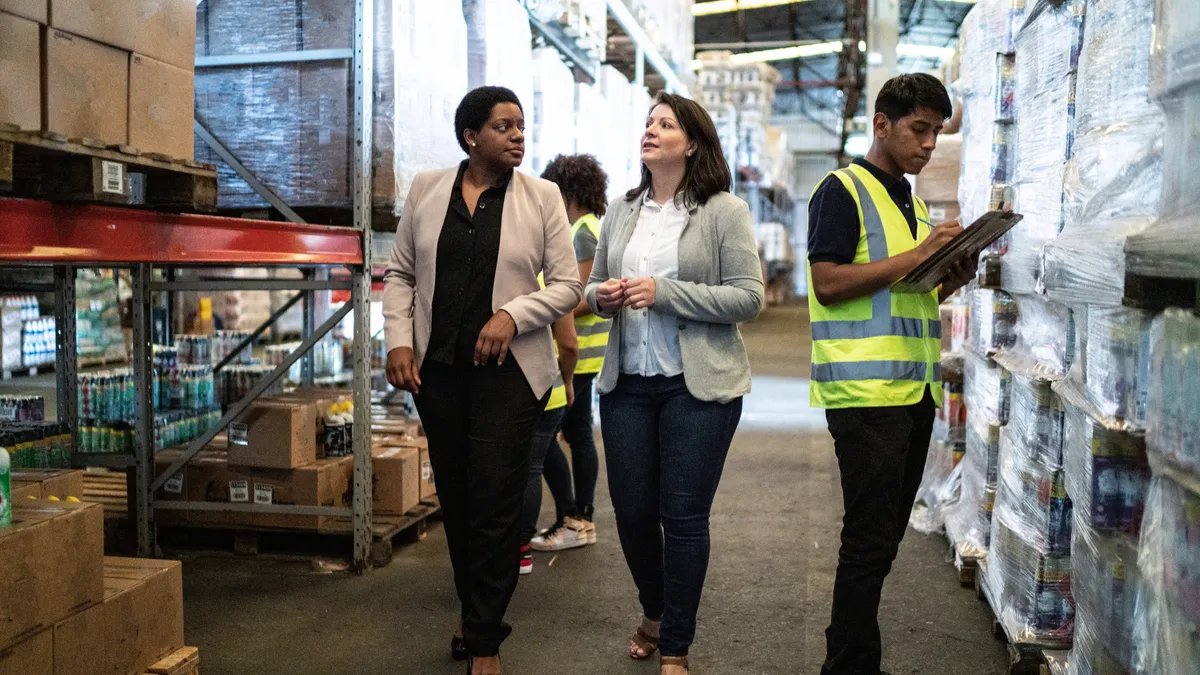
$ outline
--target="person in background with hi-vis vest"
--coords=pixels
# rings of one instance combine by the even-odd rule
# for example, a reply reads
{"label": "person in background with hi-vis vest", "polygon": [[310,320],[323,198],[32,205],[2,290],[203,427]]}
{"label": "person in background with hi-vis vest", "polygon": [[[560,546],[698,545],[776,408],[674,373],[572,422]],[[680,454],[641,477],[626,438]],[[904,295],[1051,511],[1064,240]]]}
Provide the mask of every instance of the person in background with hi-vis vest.
{"label": "person in background with hi-vis vest", "polygon": [[559,374],[554,383],[548,402],[537,423],[531,441],[529,469],[522,511],[523,533],[521,550],[522,556],[519,570],[522,575],[532,573],[534,561],[530,543],[536,532],[537,519],[542,505],[542,475],[547,453],[551,447],[557,447],[557,436],[569,409],[575,401],[574,377],[580,352],[572,313],[568,313],[552,324],[552,330],[559,367]]}
{"label": "person in background with hi-vis vest", "polygon": [[814,191],[809,208],[809,301],[812,336],[811,406],[824,408],[838,459],[845,510],[823,675],[880,675],[882,648],[878,614],[881,591],[905,532],[925,464],[936,408],[942,404],[939,302],[975,277],[976,259],[955,261],[948,282],[928,294],[892,294],[890,287],[963,230],[956,221],[933,225],[926,204],[914,195],[905,174],[919,174],[929,161],[953,106],[942,83],[927,74],[910,74],[889,80],[879,93],[872,122],[873,143],[866,157],[830,174]]}
{"label": "person in background with hi-vis vest", "polygon": [[[546,452],[543,474],[555,502],[556,518],[552,526],[531,539],[532,549],[539,551],[556,551],[580,547],[596,543],[597,537],[593,520],[595,490],[598,477],[599,461],[593,427],[593,383],[602,368],[612,322],[593,313],[584,300],[574,311],[574,325],[580,354],[574,377],[574,400],[562,422],[561,431],[571,450],[570,464],[555,437]],[[601,217],[606,213],[607,176],[594,156],[586,154],[556,156],[545,168],[541,177],[559,186],[572,227],[572,235],[581,282],[586,283],[591,273],[600,234]]]}

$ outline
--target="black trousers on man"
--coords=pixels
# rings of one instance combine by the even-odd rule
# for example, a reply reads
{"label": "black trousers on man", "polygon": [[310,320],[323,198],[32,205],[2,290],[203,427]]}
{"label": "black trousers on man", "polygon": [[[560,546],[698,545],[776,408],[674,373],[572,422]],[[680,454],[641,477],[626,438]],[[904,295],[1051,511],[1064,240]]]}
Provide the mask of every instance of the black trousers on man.
{"label": "black trousers on man", "polygon": [[833,598],[831,623],[826,632],[827,656],[821,675],[879,675],[882,651],[878,612],[882,588],[903,538],[922,477],[935,416],[935,404],[927,388],[924,398],[914,406],[832,409],[825,411],[839,464],[845,511]]}
{"label": "black trousers on man", "polygon": [[529,466],[531,436],[546,402],[536,398],[517,362],[510,353],[504,365],[473,366],[469,359],[458,358],[454,367],[427,360],[420,371],[422,386],[415,400],[429,443],[430,459],[439,496],[457,592],[461,602],[464,638],[469,653],[476,657],[495,656],[511,629],[503,620],[518,580],[522,531],[520,518]]}

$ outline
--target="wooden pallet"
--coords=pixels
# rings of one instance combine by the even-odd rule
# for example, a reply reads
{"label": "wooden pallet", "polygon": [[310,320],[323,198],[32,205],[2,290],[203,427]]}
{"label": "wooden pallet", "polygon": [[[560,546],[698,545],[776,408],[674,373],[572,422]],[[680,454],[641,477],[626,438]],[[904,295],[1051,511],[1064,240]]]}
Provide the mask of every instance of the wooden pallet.
{"label": "wooden pallet", "polygon": [[965,588],[975,588],[977,583],[978,575],[978,560],[974,558],[962,557],[960,566],[958,566],[958,577],[960,585]]}
{"label": "wooden pallet", "polygon": [[[277,553],[307,555],[330,555],[345,556],[354,534],[353,523],[350,518],[336,518],[317,529],[293,529],[245,526],[232,526],[220,523],[209,525],[203,523],[159,525],[160,541],[171,547],[190,549],[232,548],[233,552],[240,555],[257,555],[261,553]],[[440,505],[434,496],[402,516],[373,515],[372,522],[373,539],[371,547],[371,564],[377,568],[390,564],[397,547],[422,540],[434,518],[440,514]]]}
{"label": "wooden pallet", "polygon": [[143,675],[200,675],[199,667],[200,661],[197,647],[184,647],[171,654],[150,667]]}
{"label": "wooden pallet", "polygon": [[1014,640],[992,604],[985,582],[986,562],[977,567],[975,582],[976,597],[979,601],[987,603],[992,615],[992,632],[995,639],[1006,642],[1010,659],[1008,675],[1043,675],[1043,668],[1049,667],[1045,655],[1047,651],[1070,650],[1070,643],[1034,643]]}
{"label": "wooden pallet", "polygon": [[1149,312],[1159,312],[1169,307],[1200,308],[1200,279],[1186,279],[1152,277],[1126,272],[1125,287],[1123,305]]}
{"label": "wooden pallet", "polygon": [[215,212],[217,205],[217,175],[215,166],[153,153],[141,153],[135,148],[125,145],[114,145],[87,138],[70,138],[54,132],[23,131],[15,125],[0,123],[0,194],[56,201],[97,203],[148,207],[166,211]]}
{"label": "wooden pallet", "polygon": [[126,472],[100,469],[89,469],[83,474],[84,488],[83,501],[101,504],[104,509],[105,519],[127,519],[129,514],[128,505],[128,478]]}

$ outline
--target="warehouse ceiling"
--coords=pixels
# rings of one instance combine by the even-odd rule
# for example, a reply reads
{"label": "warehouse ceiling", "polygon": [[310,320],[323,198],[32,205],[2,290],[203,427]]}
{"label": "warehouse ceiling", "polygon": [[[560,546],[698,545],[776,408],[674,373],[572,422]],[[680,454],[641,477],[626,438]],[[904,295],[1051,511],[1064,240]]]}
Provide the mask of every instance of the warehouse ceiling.
{"label": "warehouse ceiling", "polygon": [[[819,124],[835,135],[843,134],[842,118],[865,115],[866,107],[861,95],[865,69],[865,55],[855,47],[864,38],[867,0],[800,0],[766,7],[695,16],[696,51],[719,49],[741,53],[803,44],[839,41],[848,47],[836,53],[772,62],[782,75],[775,105],[776,115],[799,115]],[[955,47],[961,22],[973,5],[967,2],[946,0],[900,0],[900,72],[928,71],[940,67],[940,57],[928,55],[936,48]],[[697,0],[697,6],[723,0]]]}

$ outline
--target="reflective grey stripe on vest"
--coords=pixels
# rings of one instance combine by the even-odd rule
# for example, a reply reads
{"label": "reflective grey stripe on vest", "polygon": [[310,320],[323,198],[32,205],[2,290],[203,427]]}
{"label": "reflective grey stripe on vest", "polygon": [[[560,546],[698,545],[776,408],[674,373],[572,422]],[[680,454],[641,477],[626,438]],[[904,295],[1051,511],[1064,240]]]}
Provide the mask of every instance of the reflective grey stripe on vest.
{"label": "reflective grey stripe on vest", "polygon": [[[924,319],[909,319],[891,316],[891,296],[889,288],[885,287],[872,294],[872,317],[867,320],[848,320],[816,321],[811,324],[812,340],[857,339],[886,336],[922,338]],[[862,211],[863,225],[867,240],[870,263],[888,258],[887,240],[881,216],[867,188],[852,170],[845,170],[844,174],[849,176],[857,192]]]}
{"label": "reflective grey stripe on vest", "polygon": [[588,347],[581,350],[579,356],[579,360],[586,360],[596,358],[602,358],[606,356],[607,350],[607,345],[604,346]]}
{"label": "reflective grey stripe on vest", "polygon": [[[856,381],[873,380],[925,382],[927,372],[927,364],[923,362],[901,361],[859,361],[855,362],[813,363],[811,371],[811,380],[817,382]],[[934,364],[934,380],[940,379],[940,364]]]}
{"label": "reflective grey stripe on vest", "polygon": [[942,327],[940,319],[938,320],[929,320],[929,338],[942,339]]}
{"label": "reflective grey stripe on vest", "polygon": [[576,324],[577,337],[587,337],[602,334],[609,332],[612,323],[610,319],[596,323],[583,325]]}

